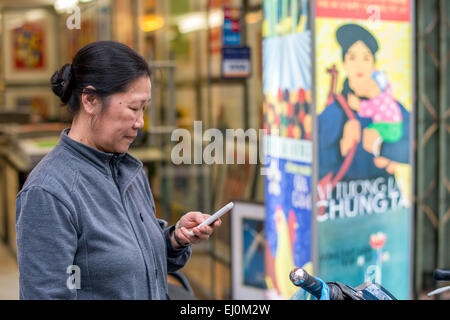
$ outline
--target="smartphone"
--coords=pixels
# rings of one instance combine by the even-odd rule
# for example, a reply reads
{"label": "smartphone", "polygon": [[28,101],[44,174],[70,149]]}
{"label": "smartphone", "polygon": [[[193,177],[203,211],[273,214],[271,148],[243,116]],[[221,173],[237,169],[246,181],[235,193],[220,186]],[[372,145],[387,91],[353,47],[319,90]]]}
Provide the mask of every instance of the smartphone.
{"label": "smartphone", "polygon": [[[212,223],[223,215],[228,212],[233,208],[234,204],[235,203],[231,202],[229,203],[220,209],[215,213],[211,216],[196,227],[197,228],[198,228],[204,225],[208,225],[212,224]],[[195,235],[193,231],[192,230],[188,233],[192,236],[194,236]]]}

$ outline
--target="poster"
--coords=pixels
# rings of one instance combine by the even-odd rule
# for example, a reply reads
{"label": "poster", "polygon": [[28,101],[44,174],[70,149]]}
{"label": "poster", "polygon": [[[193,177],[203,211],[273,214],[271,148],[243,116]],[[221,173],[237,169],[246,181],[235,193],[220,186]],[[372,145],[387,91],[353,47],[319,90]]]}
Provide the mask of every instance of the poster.
{"label": "poster", "polygon": [[3,27],[4,35],[2,41],[2,46],[4,49],[3,63],[4,67],[4,79],[7,84],[15,84],[32,83],[34,84],[47,83],[54,71],[55,63],[55,38],[54,34],[55,18],[52,12],[44,8],[38,8],[34,9],[3,9]]}
{"label": "poster", "polygon": [[412,175],[410,151],[410,126],[413,113],[412,12],[411,0],[393,1],[370,0],[353,1],[315,1],[315,44],[316,107],[318,128],[318,183],[317,190],[318,276],[327,281],[338,281],[355,287],[365,282],[379,282],[399,299],[408,299],[411,291],[411,232],[412,212],[411,207]]}
{"label": "poster", "polygon": [[266,299],[289,299],[299,289],[290,282],[289,274],[296,267],[302,267],[312,274],[311,251],[311,175],[312,152],[311,81],[311,33],[308,22],[308,0],[278,1],[264,0],[263,43],[263,93],[264,127],[266,134],[264,141],[265,167],[265,195],[266,213],[265,230],[266,234],[265,273],[267,291]]}

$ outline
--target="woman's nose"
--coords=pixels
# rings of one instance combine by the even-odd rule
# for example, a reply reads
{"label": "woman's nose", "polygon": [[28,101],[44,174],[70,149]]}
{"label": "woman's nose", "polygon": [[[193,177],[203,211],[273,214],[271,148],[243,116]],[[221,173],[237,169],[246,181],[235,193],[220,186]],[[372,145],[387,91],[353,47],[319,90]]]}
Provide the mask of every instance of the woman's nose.
{"label": "woman's nose", "polygon": [[139,129],[141,129],[144,125],[144,121],[143,114],[144,114],[142,111],[136,120],[134,124],[134,128]]}

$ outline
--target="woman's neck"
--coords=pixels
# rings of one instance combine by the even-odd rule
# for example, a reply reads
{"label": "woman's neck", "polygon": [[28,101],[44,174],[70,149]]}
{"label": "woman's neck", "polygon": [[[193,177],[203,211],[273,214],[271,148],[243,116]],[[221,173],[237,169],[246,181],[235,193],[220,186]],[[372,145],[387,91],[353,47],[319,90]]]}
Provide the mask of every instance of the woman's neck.
{"label": "woman's neck", "polygon": [[72,139],[78,142],[86,145],[101,151],[103,151],[95,142],[95,141],[92,137],[94,136],[91,128],[89,125],[89,119],[84,119],[83,115],[76,115],[73,120],[68,136]]}

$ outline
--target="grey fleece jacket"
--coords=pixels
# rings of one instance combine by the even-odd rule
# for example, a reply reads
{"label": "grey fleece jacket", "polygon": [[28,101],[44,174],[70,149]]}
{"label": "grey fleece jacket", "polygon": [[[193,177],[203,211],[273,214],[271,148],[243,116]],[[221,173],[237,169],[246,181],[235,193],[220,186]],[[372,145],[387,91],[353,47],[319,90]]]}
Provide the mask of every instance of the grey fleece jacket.
{"label": "grey fleece jacket", "polygon": [[167,299],[167,273],[177,270],[184,266],[191,254],[191,247],[177,249],[172,246],[169,235],[174,226],[167,228],[167,222],[156,218],[154,202],[149,184],[141,162],[127,153],[121,154],[105,153],[70,139],[67,129],[62,132],[60,142],[32,171],[16,199],[16,222],[18,257],[20,276],[20,299]]}

